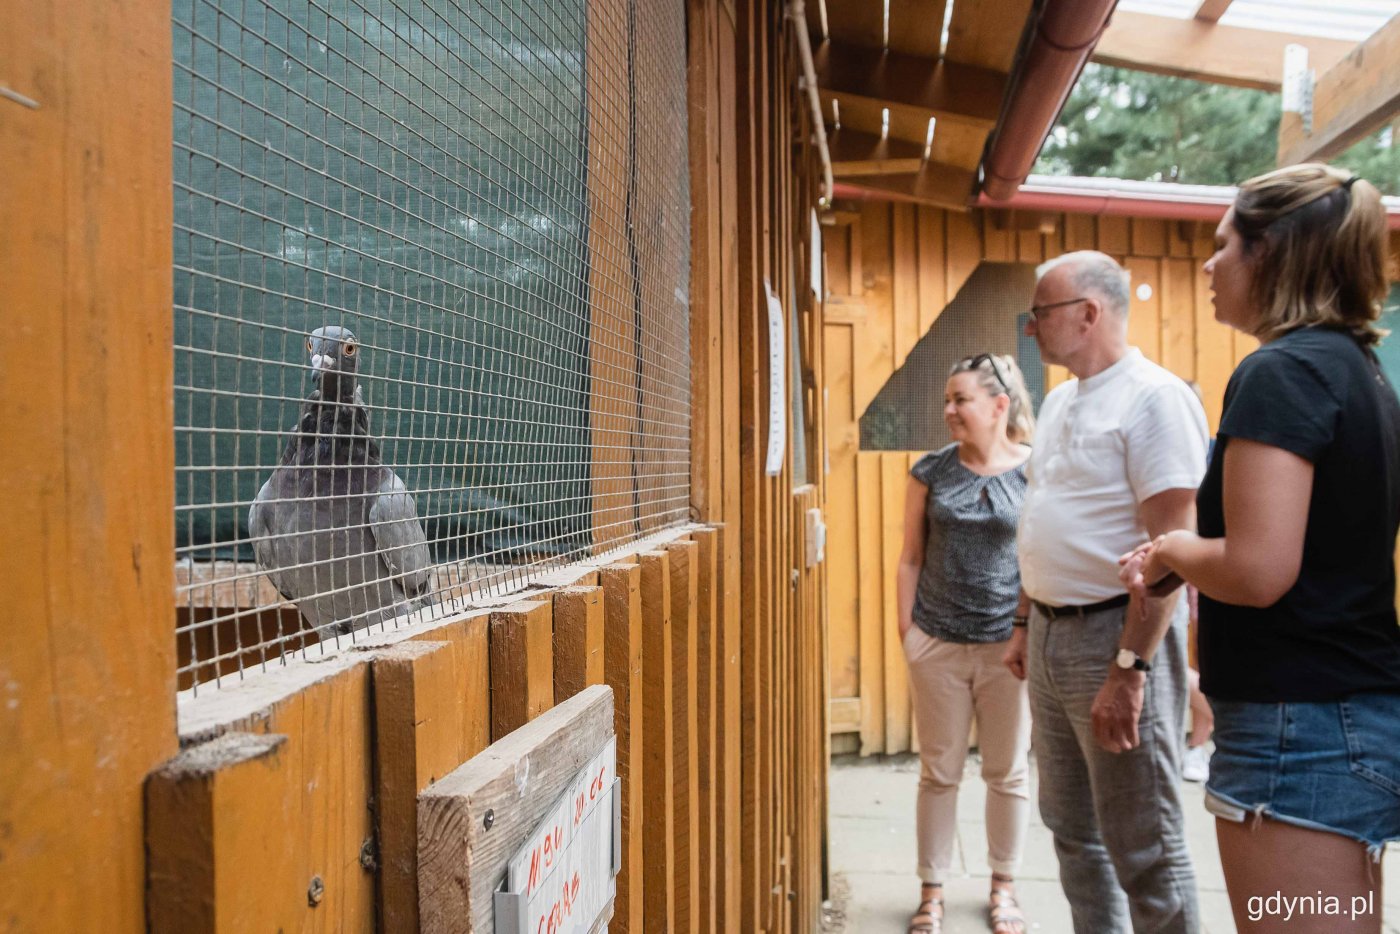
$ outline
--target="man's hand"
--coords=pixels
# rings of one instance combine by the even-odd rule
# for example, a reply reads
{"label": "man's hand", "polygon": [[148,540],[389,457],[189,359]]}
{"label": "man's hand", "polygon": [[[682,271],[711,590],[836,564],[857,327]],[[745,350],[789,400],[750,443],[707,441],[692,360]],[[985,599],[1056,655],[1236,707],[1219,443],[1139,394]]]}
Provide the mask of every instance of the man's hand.
{"label": "man's hand", "polygon": [[1113,666],[1091,707],[1091,720],[1093,733],[1100,746],[1114,754],[1136,748],[1140,743],[1138,724],[1144,701],[1146,673],[1132,669],[1121,669]]}
{"label": "man's hand", "polygon": [[1013,628],[1012,634],[1002,658],[1002,662],[1011,672],[1014,676],[1023,681],[1027,679],[1026,654],[1027,630],[1020,626]]}

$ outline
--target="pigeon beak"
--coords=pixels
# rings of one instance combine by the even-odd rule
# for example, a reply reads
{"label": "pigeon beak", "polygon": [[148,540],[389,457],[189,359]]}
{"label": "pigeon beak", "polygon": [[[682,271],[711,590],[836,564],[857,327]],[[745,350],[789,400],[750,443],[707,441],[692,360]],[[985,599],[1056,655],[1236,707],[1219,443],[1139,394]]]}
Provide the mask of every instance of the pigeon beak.
{"label": "pigeon beak", "polygon": [[311,366],[318,374],[332,368],[333,362],[333,358],[329,355],[323,355],[318,353],[311,356]]}

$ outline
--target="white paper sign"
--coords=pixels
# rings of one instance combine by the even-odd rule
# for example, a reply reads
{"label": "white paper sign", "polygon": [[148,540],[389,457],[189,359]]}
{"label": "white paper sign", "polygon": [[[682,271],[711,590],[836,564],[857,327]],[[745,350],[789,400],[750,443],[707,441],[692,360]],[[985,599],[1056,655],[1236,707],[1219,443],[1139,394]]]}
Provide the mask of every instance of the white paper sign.
{"label": "white paper sign", "polygon": [[765,278],[765,289],[768,307],[769,353],[769,378],[770,396],[768,417],[769,425],[766,465],[766,475],[775,476],[781,472],[786,446],[786,407],[785,334],[782,305]]}
{"label": "white paper sign", "polygon": [[616,763],[616,737],[610,739],[602,752],[577,774],[572,784],[507,866],[507,890],[524,896],[523,930],[529,934],[566,934],[589,931],[615,895],[612,852],[614,827],[612,797],[615,793]]}

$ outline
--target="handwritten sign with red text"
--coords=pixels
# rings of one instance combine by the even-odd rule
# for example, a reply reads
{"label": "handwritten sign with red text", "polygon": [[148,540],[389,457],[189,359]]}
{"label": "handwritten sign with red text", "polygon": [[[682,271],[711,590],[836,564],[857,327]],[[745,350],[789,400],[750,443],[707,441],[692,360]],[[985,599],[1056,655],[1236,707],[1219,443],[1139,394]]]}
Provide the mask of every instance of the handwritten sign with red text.
{"label": "handwritten sign with red text", "polygon": [[512,930],[527,934],[569,934],[590,931],[615,896],[614,827],[614,799],[616,776],[616,738],[610,738],[603,750],[578,772],[562,796],[507,865],[506,891],[522,906]]}

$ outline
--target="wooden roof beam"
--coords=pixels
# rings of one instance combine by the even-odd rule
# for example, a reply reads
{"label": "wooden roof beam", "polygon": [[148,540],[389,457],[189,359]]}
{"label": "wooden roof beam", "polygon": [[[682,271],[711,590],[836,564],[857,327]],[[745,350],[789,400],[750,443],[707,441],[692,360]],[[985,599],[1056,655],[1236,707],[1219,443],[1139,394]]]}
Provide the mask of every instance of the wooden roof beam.
{"label": "wooden roof beam", "polygon": [[1202,0],[1195,13],[1194,18],[1203,22],[1214,23],[1218,22],[1231,5],[1232,0]]}
{"label": "wooden roof beam", "polygon": [[1096,47],[1092,60],[1102,64],[1194,79],[1214,83],[1276,91],[1281,88],[1285,45],[1292,44],[1306,45],[1313,68],[1320,74],[1345,57],[1356,45],[1351,42],[1214,24],[1199,20],[1117,11]]}
{"label": "wooden roof beam", "polygon": [[927,163],[919,172],[905,175],[879,175],[863,177],[838,184],[838,188],[873,197],[920,204],[967,212],[976,173],[967,170],[935,163]]}
{"label": "wooden roof beam", "polygon": [[814,56],[819,87],[824,91],[868,101],[877,106],[909,112],[926,122],[928,118],[974,125],[989,131],[998,117],[1007,82],[1007,75],[989,69],[868,48],[828,39],[815,49]]}
{"label": "wooden roof beam", "polygon": [[1339,63],[1325,69],[1310,60],[1309,64],[1319,75],[1313,93],[1313,133],[1304,135],[1301,115],[1286,113],[1280,123],[1278,165],[1331,159],[1381,127],[1400,111],[1400,83],[1394,79],[1400,72],[1400,15],[1396,15]]}
{"label": "wooden roof beam", "polygon": [[864,133],[851,129],[844,128],[830,133],[828,138],[833,174],[839,178],[857,176],[917,173],[923,167],[923,146],[903,140]]}

